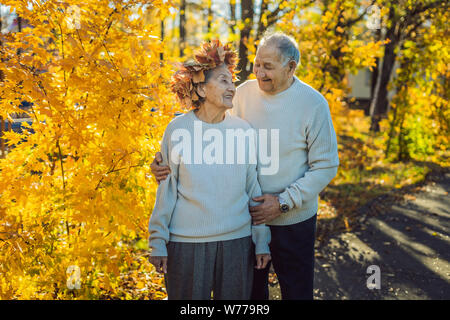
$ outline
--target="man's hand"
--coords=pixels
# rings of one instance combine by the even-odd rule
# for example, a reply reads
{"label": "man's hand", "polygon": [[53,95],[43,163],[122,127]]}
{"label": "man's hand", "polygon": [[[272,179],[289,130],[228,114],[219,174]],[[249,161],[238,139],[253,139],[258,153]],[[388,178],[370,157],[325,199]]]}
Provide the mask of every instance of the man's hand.
{"label": "man's hand", "polygon": [[157,272],[162,273],[167,273],[167,256],[150,256],[149,258],[149,262],[154,265],[155,268]]}
{"label": "man's hand", "polygon": [[161,152],[157,152],[153,161],[150,166],[151,170],[152,173],[156,180],[158,184],[159,185],[161,181],[165,180],[170,173],[170,169],[169,166],[160,166],[159,164],[163,161]]}
{"label": "man's hand", "polygon": [[266,223],[276,218],[281,214],[279,202],[278,197],[273,195],[267,194],[261,195],[263,196],[253,198],[254,201],[259,202],[264,202],[257,206],[250,207],[249,210],[252,217],[253,224],[257,225],[260,224]]}
{"label": "man's hand", "polygon": [[256,257],[256,263],[255,268],[258,269],[264,269],[267,265],[268,263],[271,259],[271,255],[269,254],[257,254]]}

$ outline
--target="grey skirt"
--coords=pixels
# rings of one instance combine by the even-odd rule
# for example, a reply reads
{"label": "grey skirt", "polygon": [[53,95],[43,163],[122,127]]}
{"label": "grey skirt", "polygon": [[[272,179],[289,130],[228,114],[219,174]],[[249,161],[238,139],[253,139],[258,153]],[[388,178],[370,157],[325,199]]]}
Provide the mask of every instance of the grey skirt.
{"label": "grey skirt", "polygon": [[169,242],[167,246],[168,252],[168,269],[165,275],[166,287],[169,300],[211,300],[250,300],[251,294],[255,256],[251,236],[243,238],[221,241],[197,243],[177,242]]}

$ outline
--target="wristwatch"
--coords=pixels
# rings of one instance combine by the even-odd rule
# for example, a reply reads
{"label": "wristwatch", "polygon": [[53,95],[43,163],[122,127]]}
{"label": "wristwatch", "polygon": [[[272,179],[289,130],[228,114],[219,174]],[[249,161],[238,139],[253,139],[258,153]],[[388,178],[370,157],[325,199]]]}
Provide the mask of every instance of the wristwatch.
{"label": "wristwatch", "polygon": [[289,206],[284,200],[279,197],[278,196],[279,202],[279,208],[282,213],[285,213],[289,211]]}

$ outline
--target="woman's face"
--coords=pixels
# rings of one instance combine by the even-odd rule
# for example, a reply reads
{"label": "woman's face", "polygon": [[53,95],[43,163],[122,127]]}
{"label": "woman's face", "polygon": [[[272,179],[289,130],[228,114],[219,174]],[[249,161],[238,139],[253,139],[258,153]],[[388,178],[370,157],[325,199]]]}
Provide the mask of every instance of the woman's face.
{"label": "woman's face", "polygon": [[200,89],[200,93],[204,98],[206,103],[214,105],[217,107],[222,108],[231,109],[233,106],[232,101],[235,94],[236,89],[234,84],[232,80],[232,75],[224,63],[222,65],[212,70],[208,77],[206,84],[202,85]]}

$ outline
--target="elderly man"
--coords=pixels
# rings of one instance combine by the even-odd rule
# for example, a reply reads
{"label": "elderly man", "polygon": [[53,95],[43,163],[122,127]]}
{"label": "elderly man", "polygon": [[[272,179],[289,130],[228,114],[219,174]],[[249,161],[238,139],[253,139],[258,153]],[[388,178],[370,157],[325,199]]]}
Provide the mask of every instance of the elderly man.
{"label": "elderly man", "polygon": [[[247,81],[238,87],[234,100],[233,113],[250,123],[254,129],[279,130],[279,143],[269,144],[268,149],[279,148],[279,170],[274,174],[263,174],[259,164],[258,176],[263,196],[252,199],[262,204],[249,208],[255,225],[264,223],[270,227],[272,235],[270,247],[274,269],[278,277],[283,300],[309,300],[313,298],[314,260],[314,248],[317,212],[318,208],[318,195],[336,175],[339,163],[336,136],[326,99],[317,91],[299,79],[294,75],[300,56],[297,44],[291,37],[281,33],[266,35],[261,41],[257,51],[253,69],[256,79]],[[264,270],[255,270],[254,277],[252,298],[260,300],[268,299],[268,280],[269,264]],[[158,165],[158,154],[152,164],[152,171],[158,181],[164,179],[168,173],[167,169]]]}

